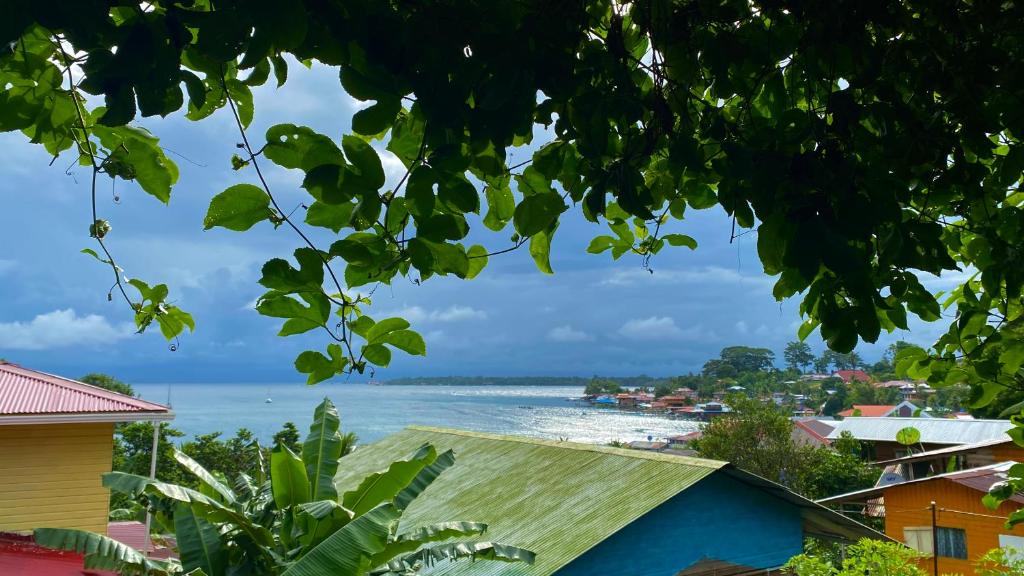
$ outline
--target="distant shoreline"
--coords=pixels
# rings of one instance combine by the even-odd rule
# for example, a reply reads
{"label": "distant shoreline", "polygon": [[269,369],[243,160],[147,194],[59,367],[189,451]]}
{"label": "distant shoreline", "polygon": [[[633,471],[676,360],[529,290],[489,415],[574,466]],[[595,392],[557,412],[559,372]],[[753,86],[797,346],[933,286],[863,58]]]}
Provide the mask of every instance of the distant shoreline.
{"label": "distant shoreline", "polygon": [[650,386],[662,379],[644,375],[624,377],[527,377],[462,377],[456,376],[434,377],[409,377],[392,379],[379,382],[380,385],[397,386],[408,386],[412,385],[427,386],[535,386],[544,387],[585,386],[595,378],[613,380],[623,386],[629,387],[642,386]]}

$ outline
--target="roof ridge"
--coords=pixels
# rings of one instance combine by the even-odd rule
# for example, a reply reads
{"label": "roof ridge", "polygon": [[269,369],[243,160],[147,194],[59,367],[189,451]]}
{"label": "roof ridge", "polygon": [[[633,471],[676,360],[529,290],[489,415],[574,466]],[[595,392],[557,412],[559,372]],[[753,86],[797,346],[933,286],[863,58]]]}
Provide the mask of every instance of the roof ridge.
{"label": "roof ridge", "polygon": [[728,462],[715,460],[627,449],[579,442],[550,440],[525,436],[498,434],[450,428],[415,425],[409,425],[405,430],[412,430],[499,441],[514,442],[542,446],[571,449],[578,451],[617,455],[626,457],[703,467],[714,470],[722,469]]}

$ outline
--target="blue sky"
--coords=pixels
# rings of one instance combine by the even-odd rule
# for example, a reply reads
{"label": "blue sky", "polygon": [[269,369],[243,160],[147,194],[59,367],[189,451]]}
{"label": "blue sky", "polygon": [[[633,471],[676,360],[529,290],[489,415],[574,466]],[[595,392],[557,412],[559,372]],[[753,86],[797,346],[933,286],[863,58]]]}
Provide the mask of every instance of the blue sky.
{"label": "blue sky", "polygon": [[[172,353],[157,332],[135,335],[124,302],[106,300],[111,272],[78,250],[89,245],[88,172],[76,166],[66,175],[70,155],[49,166],[50,157],[19,134],[0,134],[0,193],[7,218],[0,230],[0,357],[28,366],[73,376],[99,370],[136,382],[271,382],[300,381],[291,364],[300,350],[325,345],[319,335],[277,338],[278,321],[257,315],[251,305],[262,292],[256,281],[263,261],[288,254],[301,244],[290,231],[263,223],[247,233],[201,229],[209,198],[234,183],[252,180],[251,171],[233,172],[229,165],[238,137],[229,113],[223,110],[204,122],[191,123],[178,114],[167,119],[146,119],[139,123],[157,134],[182,172],[169,205],[163,205],[131,183],[101,184],[99,211],[114,227],[108,242],[128,276],[170,285],[171,299],[195,316],[198,328]],[[730,222],[720,208],[690,213],[671,228],[697,238],[699,250],[667,249],[653,261],[654,274],[644,271],[638,258],[586,254],[588,241],[605,230],[584,220],[576,207],[564,219],[552,246],[553,277],[538,272],[525,249],[492,259],[483,274],[471,282],[437,277],[419,286],[402,278],[376,291],[371,316],[403,315],[427,338],[427,357],[396,355],[391,367],[378,373],[378,378],[421,375],[672,375],[696,370],[724,346],[740,344],[773,348],[780,355],[785,342],[795,339],[798,301],[776,302],[771,295],[772,279],[764,275],[756,256],[756,232],[730,243]],[[279,90],[269,85],[258,90],[251,138],[259,144],[267,127],[282,122],[307,125],[339,139],[357,106],[341,89],[335,71],[291,66],[289,83]],[[269,182],[283,206],[296,206],[305,197],[299,172],[271,168]],[[931,343],[942,326],[916,323],[911,332],[884,336],[879,344],[858,348],[862,355],[872,360],[894,339]],[[498,250],[507,246],[511,231],[495,234],[476,226],[470,240]],[[397,159],[383,158],[393,182],[402,174]],[[950,282],[936,278],[930,285],[938,291]],[[817,352],[822,344],[813,335],[808,341]]]}

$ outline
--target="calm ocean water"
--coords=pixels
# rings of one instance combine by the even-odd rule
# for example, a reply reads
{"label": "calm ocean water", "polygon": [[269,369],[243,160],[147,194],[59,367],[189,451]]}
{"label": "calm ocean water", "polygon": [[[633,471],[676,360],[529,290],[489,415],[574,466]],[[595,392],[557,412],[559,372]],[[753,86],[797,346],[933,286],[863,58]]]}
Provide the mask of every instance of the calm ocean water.
{"label": "calm ocean water", "polygon": [[[257,385],[229,384],[194,384],[150,385],[133,385],[143,398],[162,403],[167,402],[168,390],[176,417],[172,425],[190,436],[219,431],[230,437],[239,428],[246,427],[266,441],[287,421],[294,422],[305,435],[315,406],[327,395],[339,409],[343,430],[357,432],[362,443],[374,441],[410,425],[425,425],[595,443],[638,440],[651,436],[659,438],[698,429],[696,423],[579,405],[566,399],[582,395],[582,387],[379,386],[364,384],[326,384],[310,387],[300,384]],[[269,395],[273,403],[264,402]]]}

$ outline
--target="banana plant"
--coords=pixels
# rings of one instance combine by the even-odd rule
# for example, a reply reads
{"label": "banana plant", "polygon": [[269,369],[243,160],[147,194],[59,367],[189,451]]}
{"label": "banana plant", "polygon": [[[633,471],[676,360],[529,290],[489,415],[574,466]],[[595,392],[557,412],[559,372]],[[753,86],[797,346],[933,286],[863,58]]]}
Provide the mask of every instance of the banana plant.
{"label": "banana plant", "polygon": [[355,489],[339,494],[333,480],[345,449],[337,410],[327,398],[316,409],[310,430],[299,455],[280,443],[270,452],[269,463],[260,458],[254,478],[243,474],[232,483],[221,474],[209,471],[183,453],[175,451],[175,458],[198,482],[197,490],[119,471],[105,474],[102,483],[112,490],[130,495],[149,508],[158,526],[175,535],[179,559],[159,562],[105,536],[79,530],[36,529],[36,542],[43,546],[85,553],[86,568],[111,569],[127,574],[158,576],[247,576],[252,575],[315,576],[330,574],[349,576],[409,576],[439,562],[475,559],[533,563],[533,552],[512,546],[479,540],[488,527],[480,522],[452,521],[399,530],[404,510],[442,473],[456,462],[451,450],[440,453],[427,443],[406,459],[393,462],[384,470],[367,476]]}

